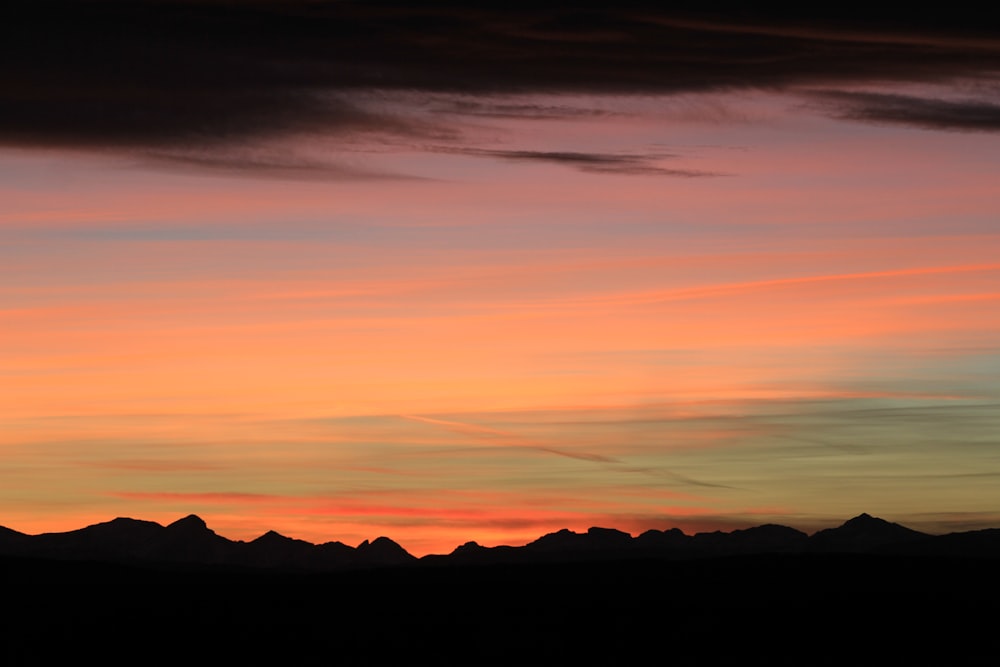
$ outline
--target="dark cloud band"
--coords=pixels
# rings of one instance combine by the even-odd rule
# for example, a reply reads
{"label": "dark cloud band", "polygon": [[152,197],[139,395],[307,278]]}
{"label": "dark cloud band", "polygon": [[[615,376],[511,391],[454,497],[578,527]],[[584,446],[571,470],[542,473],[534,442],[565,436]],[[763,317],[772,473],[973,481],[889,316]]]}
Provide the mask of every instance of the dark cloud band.
{"label": "dark cloud band", "polygon": [[1000,132],[1000,105],[986,100],[948,100],[905,95],[862,92],[824,91],[815,94],[816,99],[836,116],[850,120],[903,125],[940,130]]}
{"label": "dark cloud band", "polygon": [[[845,82],[937,80],[985,75],[1000,71],[1000,39],[978,22],[909,16],[904,24],[868,16],[863,23],[834,16],[714,15],[662,10],[652,2],[597,9],[555,3],[538,10],[514,3],[500,7],[454,3],[371,3],[269,0],[213,1],[11,0],[0,11],[0,144],[69,146],[152,146],[225,143],[305,131],[405,130],[397,120],[350,103],[357,91],[382,90],[502,95],[510,93],[671,93],[742,88],[837,87]],[[976,120],[973,109],[924,105],[909,114],[891,99],[854,100],[853,115],[863,120],[884,119],[935,126],[941,116],[954,115],[951,126],[994,128],[994,108],[979,109],[986,119]],[[475,107],[470,113],[539,113],[538,109]]]}

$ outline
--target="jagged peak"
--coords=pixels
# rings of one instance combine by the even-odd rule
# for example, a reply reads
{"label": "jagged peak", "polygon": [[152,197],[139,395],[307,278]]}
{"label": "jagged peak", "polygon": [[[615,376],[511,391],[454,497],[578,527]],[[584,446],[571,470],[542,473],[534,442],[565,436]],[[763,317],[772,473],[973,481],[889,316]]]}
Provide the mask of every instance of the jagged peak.
{"label": "jagged peak", "polygon": [[474,553],[475,553],[487,550],[477,542],[475,541],[469,541],[457,547],[451,552],[452,555]]}
{"label": "jagged peak", "polygon": [[268,531],[251,541],[250,543],[294,541],[294,539],[281,534],[274,530],[268,530]]}
{"label": "jagged peak", "polygon": [[844,522],[840,527],[854,529],[869,529],[892,528],[910,530],[905,527],[881,518],[873,516],[867,513],[862,513]]}
{"label": "jagged peak", "polygon": [[589,527],[586,534],[593,536],[625,536],[631,538],[631,534],[614,528],[594,527]]}
{"label": "jagged peak", "polygon": [[648,529],[640,534],[640,536],[646,536],[659,535],[668,536],[689,537],[680,528],[674,527],[672,528],[662,530],[658,529]]}
{"label": "jagged peak", "polygon": [[386,555],[392,555],[393,557],[402,556],[408,558],[413,558],[403,547],[388,537],[380,536],[371,541],[365,540],[357,547],[356,551],[360,553],[365,553],[369,555],[375,554]]}

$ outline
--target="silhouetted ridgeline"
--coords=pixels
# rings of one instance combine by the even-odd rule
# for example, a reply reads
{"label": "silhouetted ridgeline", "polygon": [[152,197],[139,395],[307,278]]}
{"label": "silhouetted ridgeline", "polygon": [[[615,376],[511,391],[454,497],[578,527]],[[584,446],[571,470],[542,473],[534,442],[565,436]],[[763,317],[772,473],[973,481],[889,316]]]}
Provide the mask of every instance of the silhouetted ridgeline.
{"label": "silhouetted ridgeline", "polygon": [[337,541],[317,545],[270,531],[250,542],[229,540],[213,532],[200,517],[190,515],[165,527],[153,522],[121,518],[69,532],[30,536],[0,526],[0,555],[61,560],[80,560],[150,566],[229,567],[311,572],[419,564],[450,565],[647,559],[684,559],[761,554],[836,554],[843,553],[997,558],[1000,554],[1000,529],[932,536],[863,513],[840,526],[809,535],[792,528],[771,524],[740,530],[687,535],[677,529],[651,530],[634,537],[622,531],[595,527],[582,534],[565,529],[546,535],[522,547],[484,547],[470,541],[447,555],[430,555],[418,560],[386,536],[352,547]]}
{"label": "silhouetted ridgeline", "polygon": [[616,530],[558,531],[523,547],[461,546],[449,555],[415,559],[386,537],[353,548],[336,542],[314,545],[270,532],[246,544],[221,538],[193,515],[169,526],[124,518],[66,533],[31,536],[0,529],[0,577],[7,620],[0,627],[0,665],[52,664],[57,661],[203,662],[299,664],[651,664],[676,665],[759,664],[815,665],[916,664],[995,664],[995,625],[1000,613],[1000,530],[980,531],[933,537],[863,514],[836,528],[810,535],[780,525],[688,536],[677,530],[649,531],[635,538]]}

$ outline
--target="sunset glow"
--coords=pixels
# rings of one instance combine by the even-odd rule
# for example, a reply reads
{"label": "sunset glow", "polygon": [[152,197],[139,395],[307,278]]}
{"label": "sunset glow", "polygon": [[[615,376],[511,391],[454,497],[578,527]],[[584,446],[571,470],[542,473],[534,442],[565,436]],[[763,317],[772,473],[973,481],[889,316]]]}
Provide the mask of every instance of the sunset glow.
{"label": "sunset glow", "polygon": [[[391,537],[415,555],[449,552],[461,543],[521,544],[560,528],[614,527],[634,533],[677,526],[689,532],[776,522],[812,530],[866,511],[931,532],[1000,525],[1000,127],[956,127],[915,117],[968,97],[970,77],[982,77],[981,100],[1000,120],[996,71],[949,71],[921,85],[917,69],[897,79],[815,73],[789,84],[621,90],[597,82],[586,90],[527,73],[522,86],[461,92],[424,81],[328,88],[349,109],[283,129],[195,147],[171,135],[126,139],[84,127],[28,132],[0,113],[0,525],[30,533],[67,530],[123,515],[166,523],[195,512],[227,538],[250,540],[269,529],[317,543]],[[905,116],[893,106],[901,98],[932,100]],[[988,39],[974,48],[1000,59],[1000,42]],[[867,38],[890,44],[900,36],[872,28]]]}

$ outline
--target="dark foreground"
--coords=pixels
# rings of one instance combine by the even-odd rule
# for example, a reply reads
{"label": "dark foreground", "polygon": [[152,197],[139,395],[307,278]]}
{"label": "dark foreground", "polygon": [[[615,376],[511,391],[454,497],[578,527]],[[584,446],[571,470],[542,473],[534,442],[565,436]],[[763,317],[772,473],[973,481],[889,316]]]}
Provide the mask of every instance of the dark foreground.
{"label": "dark foreground", "polygon": [[994,560],[797,554],[672,561],[655,560],[474,566],[420,566],[299,575],[230,570],[172,570],[10,558],[0,559],[6,621],[0,634],[0,664],[13,665],[93,660],[162,664],[164,660],[256,664],[655,664],[670,665],[761,664],[899,664],[904,660],[950,664],[997,664],[1000,647],[1000,562]]}

